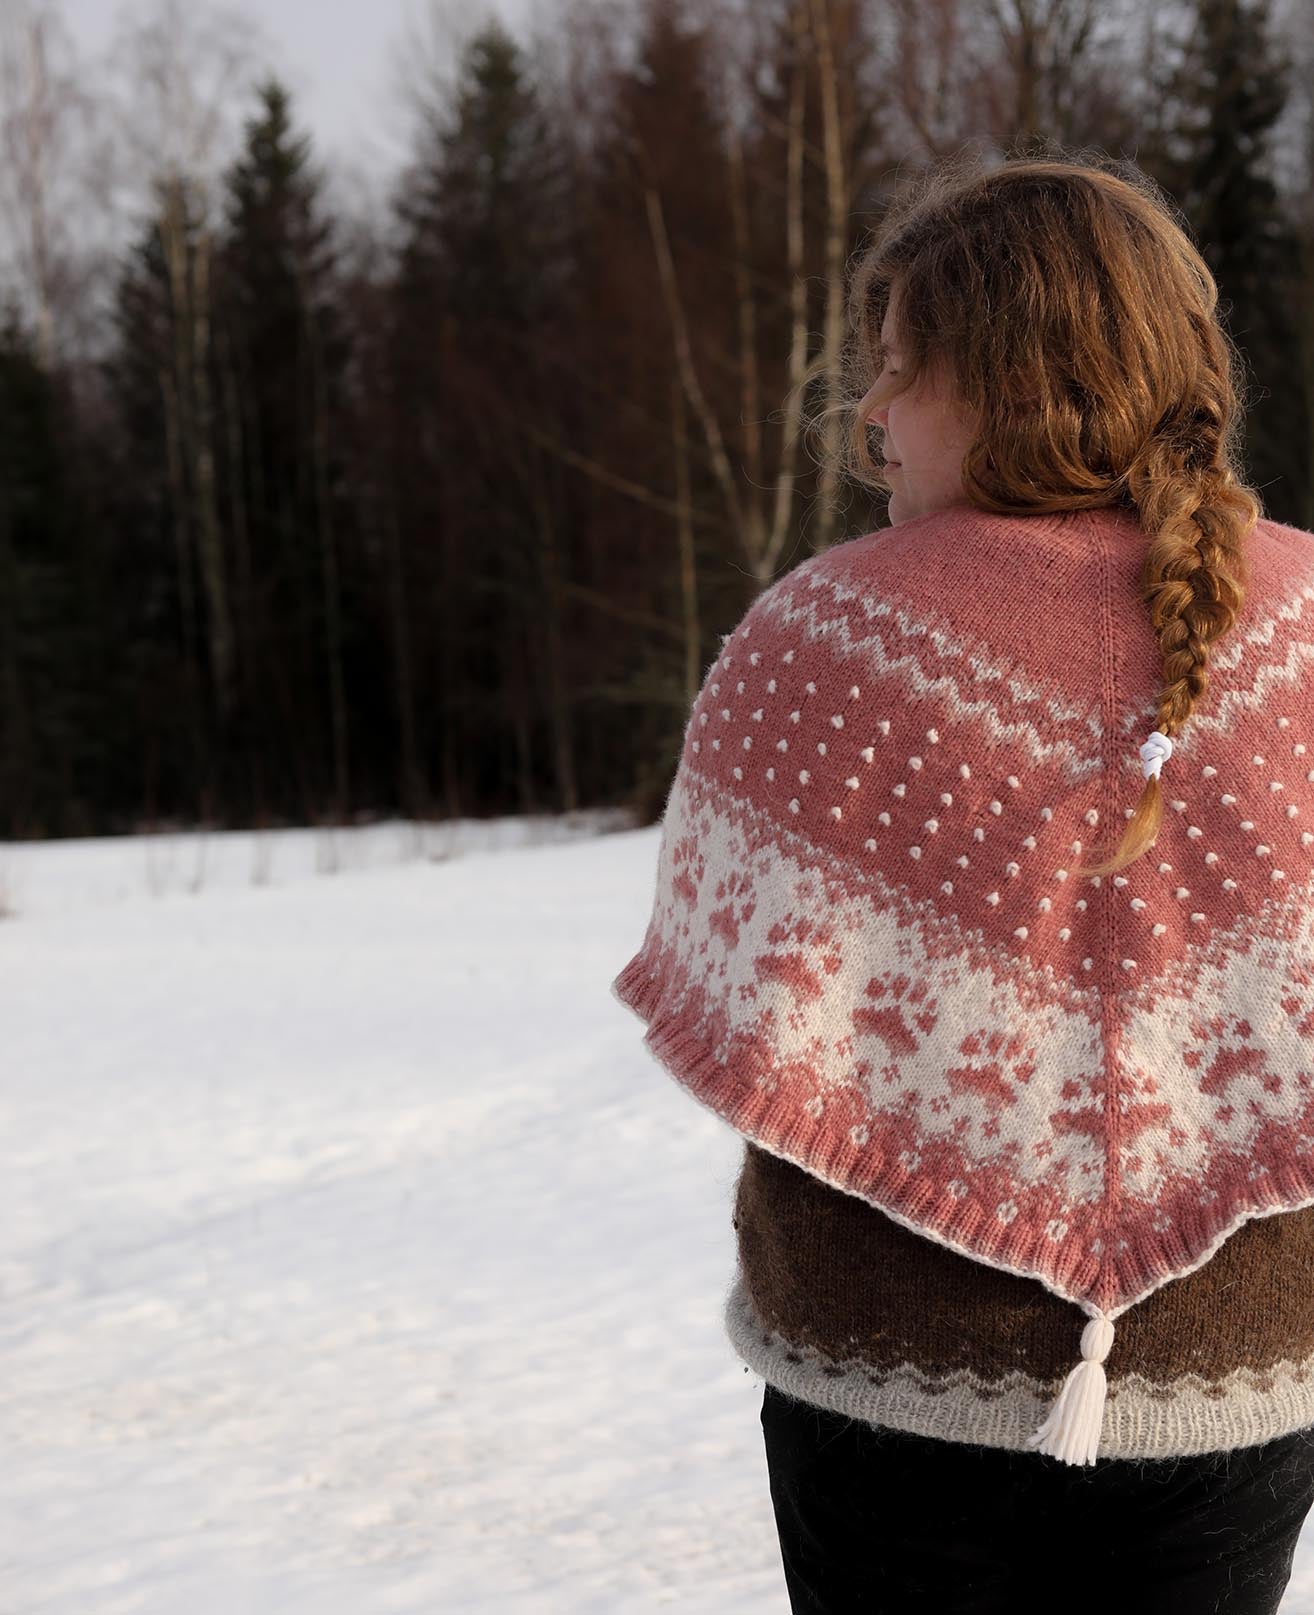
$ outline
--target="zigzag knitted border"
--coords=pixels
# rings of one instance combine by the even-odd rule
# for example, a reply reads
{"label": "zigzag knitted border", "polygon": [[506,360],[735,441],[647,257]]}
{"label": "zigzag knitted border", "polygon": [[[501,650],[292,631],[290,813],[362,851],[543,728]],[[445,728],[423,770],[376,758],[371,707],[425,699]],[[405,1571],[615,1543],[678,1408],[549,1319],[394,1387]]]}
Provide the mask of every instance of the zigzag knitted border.
{"label": "zigzag knitted border", "polygon": [[[933,643],[941,660],[956,658],[972,664],[970,681],[1007,683],[1016,702],[1052,699],[1039,684],[1024,685],[1014,664],[987,658],[985,644],[953,632],[946,621],[926,615],[915,619],[907,611],[882,598],[875,598],[849,579],[831,577],[822,565],[825,555],[799,565],[759,600],[760,608],[794,626],[800,622],[811,637],[822,637],[833,627],[843,633],[846,655],[856,654],[876,641],[891,668],[905,668],[908,657],[888,657],[879,634],[854,636],[843,618],[821,619],[816,600],[800,604],[803,589],[828,592],[838,608],[858,598],[868,619],[887,618],[903,639],[924,638]],[[1298,676],[1297,664],[1314,646],[1291,645],[1281,660],[1257,660],[1284,626],[1294,628],[1314,599],[1314,586],[1304,584],[1261,621],[1238,626],[1210,655],[1214,671],[1235,671],[1247,658],[1258,661],[1248,687],[1231,690],[1217,711],[1193,713],[1194,731],[1231,732],[1233,708],[1263,706],[1271,683],[1291,682]],[[1120,720],[1121,732],[1138,730],[1144,718],[1157,710],[1153,699]],[[1054,710],[1056,720],[1079,718],[1094,734],[1102,733],[1103,725],[1098,714]],[[944,681],[962,698],[958,682],[946,674]],[[723,643],[735,636],[726,634]]]}
{"label": "zigzag knitted border", "polygon": [[[723,1324],[736,1355],[758,1375],[784,1393],[852,1419],[933,1438],[1020,1451],[1047,1414],[1062,1379],[1040,1380],[1017,1369],[990,1381],[965,1368],[934,1377],[910,1364],[881,1373],[859,1360],[837,1363],[815,1348],[790,1342],[763,1324],[754,1312],[741,1271],[725,1298]],[[1161,1460],[1258,1444],[1314,1424],[1314,1355],[1302,1362],[1283,1360],[1262,1371],[1243,1366],[1216,1381],[1191,1372],[1165,1385],[1135,1373],[1110,1378],[1099,1450],[1100,1458]]]}

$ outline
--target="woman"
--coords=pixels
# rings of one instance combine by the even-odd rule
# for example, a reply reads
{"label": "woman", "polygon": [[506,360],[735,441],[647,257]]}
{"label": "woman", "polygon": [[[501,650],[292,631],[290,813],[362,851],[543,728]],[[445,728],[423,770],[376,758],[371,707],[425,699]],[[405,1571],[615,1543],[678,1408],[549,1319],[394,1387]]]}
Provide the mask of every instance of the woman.
{"label": "woman", "polygon": [[[787,1584],[795,1612],[1100,1609],[1275,1611],[1314,1492],[1314,834],[1314,538],[1266,517],[1238,471],[1238,360],[1216,317],[1217,287],[1166,200],[1132,164],[1018,159],[984,171],[970,158],[942,165],[899,196],[858,266],[851,296],[852,471],[890,493],[890,525],[808,560],[762,594],[723,644],[694,705],[665,814],[653,913],[641,948],[612,983],[668,1072],[747,1140],[734,1211],[740,1261],[725,1320],[736,1353],[766,1381],[761,1420]],[[1086,844],[1120,815],[1127,822],[1101,859]]]}

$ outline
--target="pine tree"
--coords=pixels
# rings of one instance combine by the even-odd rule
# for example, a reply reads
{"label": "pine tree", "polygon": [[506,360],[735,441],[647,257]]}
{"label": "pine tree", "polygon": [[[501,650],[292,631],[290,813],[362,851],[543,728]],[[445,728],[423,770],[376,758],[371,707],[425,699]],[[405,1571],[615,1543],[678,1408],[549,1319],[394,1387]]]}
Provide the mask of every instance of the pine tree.
{"label": "pine tree", "polygon": [[1297,340],[1292,320],[1300,278],[1298,246],[1273,179],[1272,136],[1290,95],[1291,61],[1272,41],[1268,0],[1195,0],[1193,30],[1164,89],[1178,113],[1163,156],[1149,161],[1184,211],[1220,289],[1220,312],[1248,364],[1247,471],[1273,516],[1292,522],[1304,514],[1310,471],[1305,459],[1310,430],[1298,369],[1290,364]]}
{"label": "pine tree", "polygon": [[432,578],[430,633],[438,664],[427,671],[438,690],[440,790],[451,815],[514,790],[522,812],[535,808],[550,760],[558,806],[572,808],[576,799],[561,584],[570,567],[558,547],[569,524],[562,518],[556,468],[534,443],[533,433],[560,419],[561,397],[548,375],[568,294],[572,244],[567,171],[519,45],[497,22],[472,37],[463,53],[455,105],[432,113],[423,146],[403,179],[396,203],[401,242],[394,300],[397,415],[409,442],[401,475],[404,526],[437,548],[434,558],[414,557]]}
{"label": "pine tree", "polygon": [[[346,813],[351,793],[346,684],[347,624],[341,558],[342,476],[335,446],[350,348],[332,294],[336,258],[331,225],[320,209],[321,177],[311,163],[311,140],[293,130],[289,93],[275,77],[259,86],[257,111],[246,123],[244,149],[227,176],[215,343],[223,472],[222,484],[234,540],[245,732],[257,813],[265,812],[268,771],[285,758],[296,779],[275,781],[273,791],[308,812],[328,785],[338,814]],[[302,729],[306,712],[323,712],[326,722],[306,739]],[[328,774],[318,766],[327,753]]]}
{"label": "pine tree", "polygon": [[0,838],[79,832],[87,827],[97,758],[86,698],[86,623],[79,609],[77,519],[66,461],[67,439],[56,377],[40,360],[34,336],[9,308],[0,329]]}
{"label": "pine tree", "polygon": [[[113,340],[101,369],[118,428],[99,450],[112,463],[119,490],[107,523],[118,579],[131,579],[131,592],[114,596],[119,667],[136,675],[135,689],[152,692],[143,706],[136,750],[144,773],[137,785],[148,823],[160,812],[193,811],[211,773],[218,740],[208,720],[205,615],[200,564],[201,522],[196,474],[196,415],[193,383],[197,365],[192,318],[201,205],[184,179],[159,182],[155,206],[117,271],[112,306]],[[166,246],[165,219],[174,221],[173,264]]]}

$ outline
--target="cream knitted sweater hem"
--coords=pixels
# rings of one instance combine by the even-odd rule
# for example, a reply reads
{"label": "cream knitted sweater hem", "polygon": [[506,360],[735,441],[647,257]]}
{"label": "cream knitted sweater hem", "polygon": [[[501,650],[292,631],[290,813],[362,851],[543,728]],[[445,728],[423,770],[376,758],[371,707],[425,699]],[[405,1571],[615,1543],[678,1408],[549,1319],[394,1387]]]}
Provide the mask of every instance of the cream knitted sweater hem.
{"label": "cream knitted sweater hem", "polygon": [[[814,1349],[794,1344],[763,1326],[755,1315],[742,1276],[737,1276],[726,1298],[723,1317],[727,1335],[739,1359],[781,1392],[853,1419],[938,1439],[1021,1451],[1054,1399],[1057,1386],[1017,1371],[986,1386],[965,1370],[935,1382],[912,1365],[877,1378],[868,1364],[836,1364]],[[1259,1444],[1314,1424],[1314,1360],[1278,1364],[1261,1375],[1242,1367],[1210,1389],[1186,1376],[1164,1387],[1130,1374],[1111,1387],[1104,1407],[1100,1457],[1159,1460]]]}

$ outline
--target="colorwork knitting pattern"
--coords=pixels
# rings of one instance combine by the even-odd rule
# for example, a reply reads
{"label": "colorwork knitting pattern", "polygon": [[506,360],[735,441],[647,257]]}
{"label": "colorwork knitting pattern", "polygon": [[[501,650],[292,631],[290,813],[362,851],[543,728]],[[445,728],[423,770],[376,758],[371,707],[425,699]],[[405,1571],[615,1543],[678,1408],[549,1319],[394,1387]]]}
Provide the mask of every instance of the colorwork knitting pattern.
{"label": "colorwork knitting pattern", "polygon": [[[739,1266],[724,1305],[725,1331],[740,1361],[784,1393],[851,1418],[943,1440],[1025,1451],[1072,1366],[1073,1309],[1041,1284],[964,1257],[905,1229],[868,1202],[828,1186],[791,1163],[747,1141],[733,1208]],[[1314,1206],[1280,1215],[1246,1220],[1203,1267],[1158,1289],[1119,1317],[1107,1362],[1107,1398],[1100,1421],[1099,1456],[1158,1460],[1258,1444],[1314,1424]]]}
{"label": "colorwork knitting pattern", "polygon": [[1080,877],[1070,867],[1112,847],[1144,783],[1140,747],[1157,722],[1160,656],[1138,586],[1146,539],[1134,512],[1117,509],[1004,518],[956,506],[853,540],[805,562],[762,594],[725,640],[693,706],[663,820],[654,906],[642,946],[611,985],[646,1025],[645,1044],[681,1084],[747,1138],[952,1250],[1041,1283],[1089,1314],[1066,1423],[1095,1431],[1114,1318],[1161,1285],[1202,1265],[1245,1220],[1314,1203],[1314,696],[1314,537],[1265,518],[1249,535],[1252,581],[1240,622],[1214,649],[1209,686],[1160,769],[1166,817],[1153,849],[1114,878]]}

